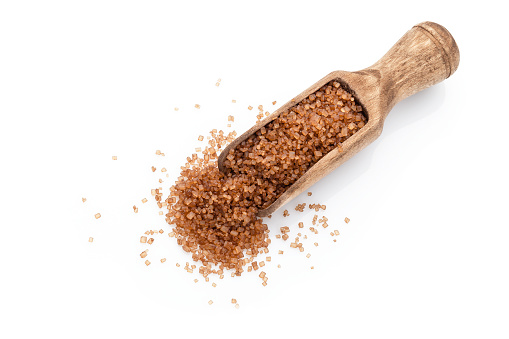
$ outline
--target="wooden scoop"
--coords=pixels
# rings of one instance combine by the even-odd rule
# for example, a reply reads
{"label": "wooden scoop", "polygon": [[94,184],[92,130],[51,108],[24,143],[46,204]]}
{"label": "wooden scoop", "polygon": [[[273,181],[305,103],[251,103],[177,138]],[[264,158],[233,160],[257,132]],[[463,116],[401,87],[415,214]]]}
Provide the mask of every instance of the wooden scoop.
{"label": "wooden scoop", "polygon": [[342,144],[342,152],[338,147],[331,151],[323,157],[282,194],[272,205],[257,214],[261,217],[268,216],[349,159],[372,142],[381,134],[386,117],[395,104],[407,97],[446,79],[455,72],[459,64],[459,51],[453,36],[442,26],[432,22],[423,22],[415,26],[404,35],[382,58],[372,66],[356,72],[336,71],[329,74],[285,104],[269,116],[255,125],[232,142],[223,150],[218,159],[218,166],[221,171],[225,172],[224,161],[229,152],[246,139],[268,123],[332,80],[336,80],[348,91],[353,94],[357,101],[361,105],[368,120],[367,124]]}

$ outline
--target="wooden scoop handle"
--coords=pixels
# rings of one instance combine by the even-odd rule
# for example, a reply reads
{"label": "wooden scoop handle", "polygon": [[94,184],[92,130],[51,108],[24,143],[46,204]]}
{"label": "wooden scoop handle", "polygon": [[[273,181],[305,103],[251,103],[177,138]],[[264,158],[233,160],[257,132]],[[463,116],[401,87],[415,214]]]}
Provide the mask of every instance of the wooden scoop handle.
{"label": "wooden scoop handle", "polygon": [[432,22],[424,22],[414,26],[377,62],[359,73],[367,71],[372,74],[376,74],[380,81],[380,89],[382,109],[384,118],[395,104],[407,97],[446,79],[455,72],[459,64],[459,49],[454,39],[447,29],[440,25]]}

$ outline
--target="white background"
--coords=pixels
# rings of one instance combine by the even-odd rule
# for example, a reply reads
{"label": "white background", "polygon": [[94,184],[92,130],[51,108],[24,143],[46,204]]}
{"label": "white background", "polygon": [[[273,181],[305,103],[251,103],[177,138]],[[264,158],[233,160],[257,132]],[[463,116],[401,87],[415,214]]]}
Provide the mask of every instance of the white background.
{"label": "white background", "polygon": [[[509,301],[508,142],[507,27],[502,1],[429,1],[413,4],[407,1],[315,1],[303,2],[89,1],[1,1],[0,6],[0,213],[0,338],[177,338],[181,337],[290,338],[509,338]],[[255,273],[217,281],[217,288],[175,266],[192,260],[166,234],[169,230],[150,196],[150,189],[159,186],[158,177],[168,186],[178,175],[180,166],[199,144],[196,137],[215,128],[226,129],[228,114],[235,114],[234,128],[240,133],[254,123],[256,112],[246,109],[250,105],[272,111],[332,70],[359,70],[376,62],[412,25],[428,20],[443,24],[454,36],[462,53],[459,69],[451,78],[398,104],[388,116],[382,137],[311,189],[313,197],[301,196],[287,206],[292,216],[282,219],[280,210],[270,221],[272,262],[264,268],[270,279],[266,288]],[[297,213],[292,208],[301,202],[326,204],[330,228],[310,237],[302,254],[273,238],[280,226],[289,225],[295,237],[297,221],[309,222],[315,212]],[[139,238],[146,229],[165,229],[152,246],[140,245]],[[138,255],[148,247],[150,267]],[[341,231],[335,244],[328,233],[332,228]],[[234,309],[230,298],[237,298],[241,308]],[[166,166],[169,179],[158,170]],[[134,215],[132,205],[137,205],[141,211]],[[159,148],[166,157],[154,155]]]}

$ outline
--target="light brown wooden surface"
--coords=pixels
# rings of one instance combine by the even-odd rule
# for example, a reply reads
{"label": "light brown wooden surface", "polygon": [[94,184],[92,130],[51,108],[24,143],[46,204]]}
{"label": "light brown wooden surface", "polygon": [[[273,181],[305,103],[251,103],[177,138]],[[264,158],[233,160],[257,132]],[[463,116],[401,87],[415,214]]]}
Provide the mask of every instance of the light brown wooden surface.
{"label": "light brown wooden surface", "polygon": [[230,149],[234,149],[239,144],[282,113],[332,80],[337,80],[356,97],[368,119],[368,123],[355,134],[343,143],[341,152],[337,148],[327,154],[311,168],[291,186],[268,208],[259,212],[259,216],[267,216],[298,195],[346,161],[373,141],[381,134],[386,117],[395,104],[407,97],[444,80],[455,72],[459,64],[459,50],[451,34],[441,25],[431,22],[423,22],[415,26],[404,35],[381,59],[371,66],[356,72],[336,71],[329,74],[285,104],[269,116],[252,127],[227,146],[219,156],[218,165],[221,171],[225,170],[223,162]]}

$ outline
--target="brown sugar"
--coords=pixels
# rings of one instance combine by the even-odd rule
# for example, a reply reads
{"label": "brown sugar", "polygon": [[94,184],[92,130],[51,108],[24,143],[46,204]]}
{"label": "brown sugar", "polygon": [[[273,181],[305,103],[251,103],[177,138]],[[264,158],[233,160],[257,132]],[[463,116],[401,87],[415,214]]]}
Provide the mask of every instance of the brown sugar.
{"label": "brown sugar", "polygon": [[269,206],[312,166],[330,151],[340,146],[347,139],[361,128],[357,125],[361,122],[365,123],[366,119],[362,112],[362,107],[356,103],[351,94],[341,88],[338,82],[333,81],[323,87],[277,117],[230,151],[224,162],[224,166],[233,174],[238,176],[243,174],[252,177],[253,181],[263,183],[256,185],[258,194],[262,203],[255,202],[260,210]]}
{"label": "brown sugar", "polygon": [[[310,168],[329,152],[336,148],[341,148],[341,144],[360,129],[367,121],[355,99],[334,80],[281,114],[229,152],[224,162],[225,173],[218,171],[217,158],[222,147],[235,139],[237,133],[212,130],[208,143],[200,155],[193,154],[181,168],[180,177],[170,189],[169,197],[164,201],[167,209],[166,220],[173,227],[172,231],[179,245],[190,254],[195,262],[201,262],[200,273],[205,276],[228,270],[232,270],[232,276],[241,275],[246,265],[256,271],[262,264],[252,260],[260,253],[264,253],[270,243],[268,226],[257,215],[259,210],[267,208]],[[314,205],[314,210],[325,209],[325,205]],[[303,244],[295,242],[300,252],[304,251]],[[305,204],[298,206],[297,211],[303,211]],[[263,108],[260,104],[258,108],[263,117]],[[288,238],[286,228],[283,237]],[[317,217],[312,222],[316,225]],[[285,210],[285,216],[290,214]]]}

